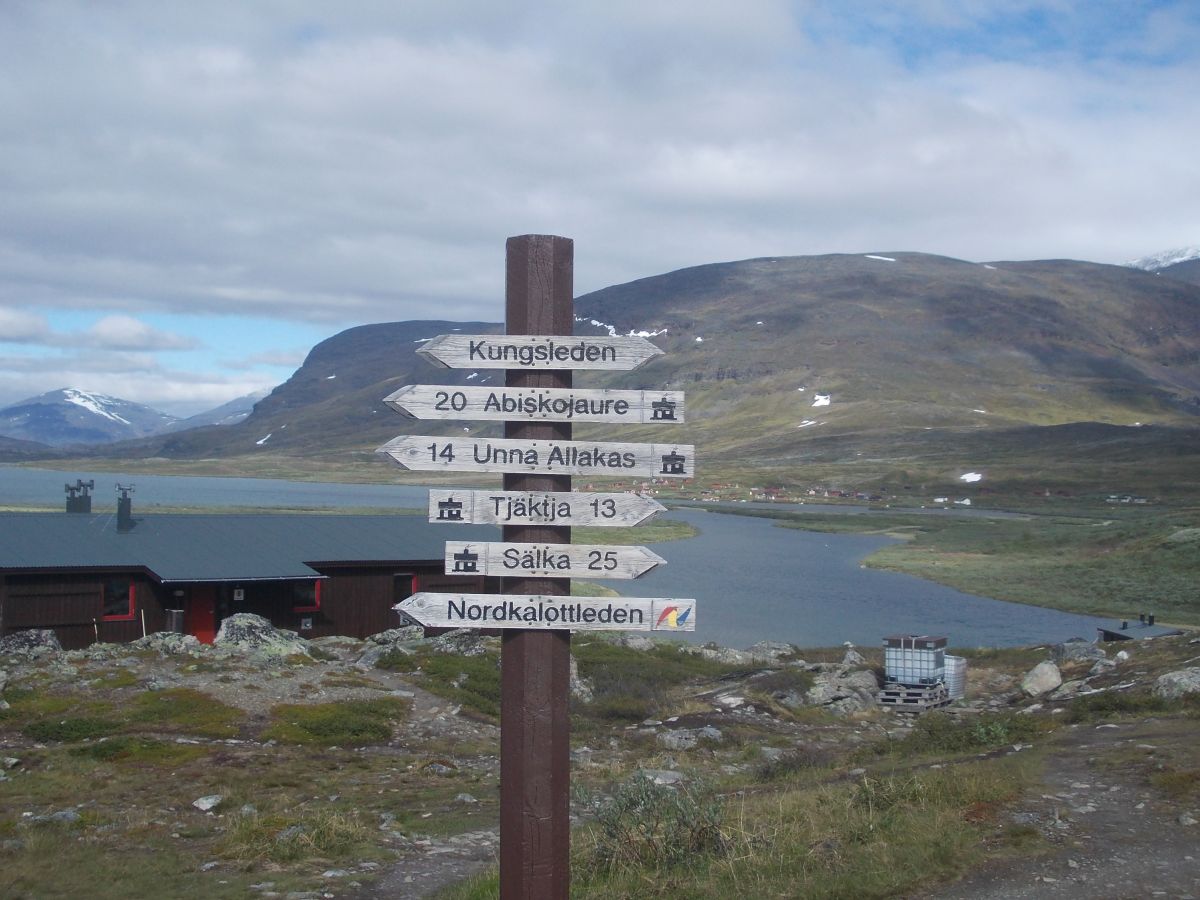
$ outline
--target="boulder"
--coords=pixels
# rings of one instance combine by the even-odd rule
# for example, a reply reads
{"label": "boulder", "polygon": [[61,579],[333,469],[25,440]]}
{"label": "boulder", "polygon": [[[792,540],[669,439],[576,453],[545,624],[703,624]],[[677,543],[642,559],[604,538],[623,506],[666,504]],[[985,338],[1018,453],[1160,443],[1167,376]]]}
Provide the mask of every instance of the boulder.
{"label": "boulder", "polygon": [[1057,665],[1050,661],[1043,661],[1037,665],[1025,675],[1021,683],[1021,691],[1029,697],[1037,697],[1056,689],[1064,682],[1061,673]]}
{"label": "boulder", "polygon": [[132,641],[129,646],[139,650],[151,650],[156,652],[161,656],[186,654],[198,650],[203,646],[195,636],[182,634],[174,632],[156,632]]}
{"label": "boulder", "polygon": [[1088,673],[1089,677],[1105,674],[1111,672],[1117,668],[1117,662],[1110,659],[1104,658],[1102,659],[1097,659],[1092,667],[1090,668]]}
{"label": "boulder", "polygon": [[765,640],[757,643],[750,647],[745,651],[754,662],[778,662],[783,657],[792,656],[797,651],[794,646],[788,643]]}
{"label": "boulder", "polygon": [[655,642],[651,639],[642,635],[629,633],[621,633],[611,637],[611,641],[614,645],[636,650],[645,651],[653,650],[655,646]]}
{"label": "boulder", "polygon": [[675,751],[692,749],[698,745],[701,740],[719,742],[724,739],[721,730],[709,725],[694,729],[678,729],[661,732],[656,735],[656,742],[665,749]]}
{"label": "boulder", "polygon": [[846,650],[841,665],[849,667],[862,667],[868,665],[867,660],[856,650],[852,646]]}
{"label": "boulder", "polygon": [[365,670],[373,669],[382,657],[394,651],[411,655],[418,644],[424,640],[424,628],[420,626],[409,626],[384,631],[369,636],[366,640],[364,649],[354,663],[357,668]]}
{"label": "boulder", "polygon": [[1192,667],[1167,673],[1157,679],[1153,688],[1153,693],[1160,698],[1171,700],[1178,699],[1189,694],[1200,693],[1200,667]]}
{"label": "boulder", "polygon": [[7,701],[3,699],[3,693],[7,686],[8,680],[8,673],[4,670],[0,668],[0,710],[7,709],[11,706]]}
{"label": "boulder", "polygon": [[48,629],[27,629],[10,634],[0,639],[0,656],[21,656],[29,658],[37,658],[56,653],[61,653],[63,649],[54,632]]}
{"label": "boulder", "polygon": [[806,705],[820,706],[837,715],[844,716],[873,707],[876,702],[879,686],[875,674],[868,670],[848,670],[841,668],[830,671],[821,672],[815,675],[813,685],[805,694]]}
{"label": "boulder", "polygon": [[296,655],[309,656],[307,644],[295,631],[277,628],[263,617],[247,613],[237,613],[223,620],[213,643],[228,651],[250,654],[270,660],[279,660]]}
{"label": "boulder", "polygon": [[699,647],[696,652],[704,658],[731,665],[753,665],[757,662],[749,652],[728,648],[724,648],[709,644]]}
{"label": "boulder", "polygon": [[431,639],[427,643],[428,648],[436,652],[465,656],[472,656],[483,655],[488,649],[488,639],[481,635],[477,631],[466,629],[457,629]]}
{"label": "boulder", "polygon": [[578,669],[578,661],[572,653],[569,658],[569,689],[571,697],[584,703],[590,703],[594,698],[594,689],[592,683],[587,679],[580,677]]}
{"label": "boulder", "polygon": [[1097,660],[1107,658],[1107,652],[1096,643],[1079,639],[1074,639],[1055,645],[1052,649],[1052,660],[1060,666],[1076,662],[1093,662]]}

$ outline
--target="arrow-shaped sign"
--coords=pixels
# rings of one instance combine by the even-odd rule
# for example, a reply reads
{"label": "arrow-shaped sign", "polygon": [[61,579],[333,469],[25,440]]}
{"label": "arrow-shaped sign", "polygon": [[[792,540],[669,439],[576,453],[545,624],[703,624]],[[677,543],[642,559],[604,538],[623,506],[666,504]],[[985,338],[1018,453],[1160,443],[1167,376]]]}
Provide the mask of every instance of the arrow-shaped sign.
{"label": "arrow-shaped sign", "polygon": [[664,559],[645,547],[622,545],[616,546],[568,544],[447,541],[445,547],[445,574],[517,577],[540,577],[634,579],[665,563]]}
{"label": "arrow-shaped sign", "polygon": [[430,489],[428,515],[429,522],[457,522],[473,524],[587,526],[633,526],[649,520],[667,509],[657,501],[637,494],[613,492],[599,493],[543,492],[461,490],[457,491]]}
{"label": "arrow-shaped sign", "polygon": [[432,362],[448,368],[465,369],[479,369],[632,370],[664,352],[644,338],[636,336],[494,335],[444,334],[431,339],[416,351]]}
{"label": "arrow-shaped sign", "polygon": [[696,619],[696,601],[692,599],[616,597],[608,598],[579,598],[532,595],[465,594],[418,592],[393,607],[426,627],[502,629],[659,631],[671,632],[694,631]]}
{"label": "arrow-shaped sign", "polygon": [[377,451],[388,455],[405,468],[422,471],[527,472],[570,475],[603,476],[644,476],[658,478],[691,478],[694,471],[694,447],[690,445],[505,439],[402,435],[382,446]]}
{"label": "arrow-shaped sign", "polygon": [[676,424],[684,421],[684,393],[675,391],[642,391],[587,389],[453,387],[430,385],[406,385],[387,396],[383,401],[397,411],[416,419],[456,419],[589,422],[634,424]]}

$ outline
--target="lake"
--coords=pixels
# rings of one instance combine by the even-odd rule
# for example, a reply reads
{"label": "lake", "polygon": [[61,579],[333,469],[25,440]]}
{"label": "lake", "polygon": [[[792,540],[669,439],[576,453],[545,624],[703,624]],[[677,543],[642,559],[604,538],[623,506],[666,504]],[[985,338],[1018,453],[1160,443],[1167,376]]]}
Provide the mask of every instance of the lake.
{"label": "lake", "polygon": [[[1076,636],[1092,639],[1100,619],[970,595],[911,576],[866,568],[861,560],[893,539],[871,535],[826,534],[779,527],[767,519],[711,513],[698,509],[676,509],[668,515],[699,527],[699,537],[652,546],[669,563],[633,582],[605,582],[627,596],[694,597],[697,601],[697,630],[689,639],[741,648],[765,639],[790,642],[802,647],[827,646],[849,642],[876,647],[886,633],[946,634],[952,647],[1013,646],[1057,641]],[[293,482],[268,479],[164,476],[54,471],[0,465],[0,504],[64,504],[63,484],[79,479],[94,480],[97,506],[115,506],[116,483],[135,484],[134,511],[164,506],[262,507],[280,509],[354,507],[386,509],[425,508],[427,490],[422,486]],[[855,507],[806,507],[816,512]]]}

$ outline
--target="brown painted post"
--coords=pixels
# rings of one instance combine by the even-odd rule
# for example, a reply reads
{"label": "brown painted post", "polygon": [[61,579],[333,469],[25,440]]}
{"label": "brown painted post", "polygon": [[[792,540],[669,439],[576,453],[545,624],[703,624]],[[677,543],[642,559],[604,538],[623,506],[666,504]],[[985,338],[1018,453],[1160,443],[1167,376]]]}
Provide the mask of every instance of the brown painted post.
{"label": "brown painted post", "polygon": [[[506,630],[502,639],[500,885],[503,900],[543,900],[567,898],[569,889],[569,729],[568,710],[570,631]],[[506,330],[508,334],[567,335],[573,334],[573,240],[550,235],[525,235],[509,238],[506,247]],[[571,440],[571,424],[551,422],[506,422],[505,438]],[[504,474],[504,490],[537,491],[570,491],[570,475]],[[502,539],[513,542],[570,543],[570,527],[504,526]],[[571,580],[561,578],[504,578],[505,593],[568,595]],[[506,386],[571,388],[571,371],[507,371]]]}

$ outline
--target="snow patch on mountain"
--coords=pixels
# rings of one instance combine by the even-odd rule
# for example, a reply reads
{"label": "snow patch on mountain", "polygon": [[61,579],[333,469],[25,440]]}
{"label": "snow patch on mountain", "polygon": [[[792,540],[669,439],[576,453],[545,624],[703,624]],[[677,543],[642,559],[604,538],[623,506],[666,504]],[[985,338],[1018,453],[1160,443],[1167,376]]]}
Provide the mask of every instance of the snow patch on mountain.
{"label": "snow patch on mountain", "polygon": [[1200,247],[1193,246],[1173,249],[1147,256],[1127,262],[1125,266],[1153,272],[1181,263],[1200,258]]}
{"label": "snow patch on mountain", "polygon": [[[594,319],[589,319],[578,316],[573,316],[575,322],[586,322],[592,326],[605,329],[611,337],[621,336],[616,326]],[[626,335],[631,336],[646,338],[654,337],[668,332],[668,328],[664,327],[656,330],[643,330],[631,329]]]}
{"label": "snow patch on mountain", "polygon": [[73,389],[64,389],[63,394],[64,401],[77,405],[97,415],[125,425],[130,425],[129,420],[116,414],[110,407],[118,405],[121,401],[104,395],[94,394]]}

